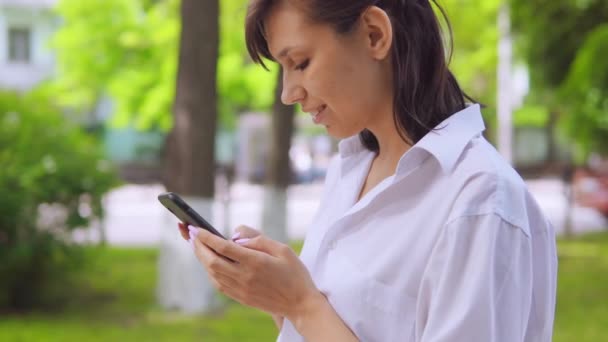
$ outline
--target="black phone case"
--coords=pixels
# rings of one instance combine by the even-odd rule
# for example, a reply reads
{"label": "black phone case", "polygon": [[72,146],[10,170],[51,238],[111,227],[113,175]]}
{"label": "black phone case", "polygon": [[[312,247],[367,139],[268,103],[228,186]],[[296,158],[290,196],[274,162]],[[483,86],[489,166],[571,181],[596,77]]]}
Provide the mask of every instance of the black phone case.
{"label": "black phone case", "polygon": [[224,239],[227,239],[191,207],[178,195],[172,192],[168,192],[158,195],[158,199],[161,203],[164,206],[175,215],[178,219],[187,224],[202,228]]}

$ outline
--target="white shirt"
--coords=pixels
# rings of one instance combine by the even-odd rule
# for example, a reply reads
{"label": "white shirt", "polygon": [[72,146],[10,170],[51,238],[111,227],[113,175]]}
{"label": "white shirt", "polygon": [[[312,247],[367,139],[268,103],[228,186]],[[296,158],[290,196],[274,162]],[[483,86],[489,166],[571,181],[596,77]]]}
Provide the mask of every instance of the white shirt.
{"label": "white shirt", "polygon": [[[384,180],[357,202],[358,197],[375,155],[363,147],[357,135],[339,143],[339,155],[334,158],[328,172],[319,210],[311,225],[300,258],[307,267],[316,285],[346,324],[361,341],[403,341],[514,342],[551,341],[556,293],[557,261],[554,230],[545,218],[520,177],[480,134],[485,129],[478,104],[473,105],[447,119],[403,155],[394,175]],[[285,320],[278,341],[304,341],[290,322]]]}

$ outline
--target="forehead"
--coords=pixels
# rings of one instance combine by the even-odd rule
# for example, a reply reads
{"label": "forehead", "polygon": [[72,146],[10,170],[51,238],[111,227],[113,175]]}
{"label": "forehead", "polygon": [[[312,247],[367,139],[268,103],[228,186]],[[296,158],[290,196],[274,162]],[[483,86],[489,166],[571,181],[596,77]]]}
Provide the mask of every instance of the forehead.
{"label": "forehead", "polygon": [[276,4],[269,13],[264,23],[266,38],[269,49],[273,57],[277,58],[279,53],[286,48],[300,46],[312,43],[312,42],[321,40],[321,38],[331,32],[327,25],[321,25],[313,23],[302,9],[293,5],[288,1],[282,1]]}

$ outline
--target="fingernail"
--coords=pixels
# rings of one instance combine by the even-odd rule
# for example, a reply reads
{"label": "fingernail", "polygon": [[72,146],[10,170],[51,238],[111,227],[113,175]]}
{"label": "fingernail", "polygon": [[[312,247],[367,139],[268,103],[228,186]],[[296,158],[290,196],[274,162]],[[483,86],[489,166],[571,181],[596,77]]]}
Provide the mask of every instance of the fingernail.
{"label": "fingernail", "polygon": [[199,229],[190,225],[189,224],[188,228],[191,234],[196,237],[198,235],[199,231]]}
{"label": "fingernail", "polygon": [[240,245],[246,244],[246,243],[251,240],[248,238],[242,238],[244,239],[240,239],[233,241],[236,243]]}
{"label": "fingernail", "polygon": [[191,240],[193,240],[197,237],[196,236],[193,232],[194,231],[190,231],[189,234]]}
{"label": "fingernail", "polygon": [[232,241],[233,239],[233,241],[238,239],[239,238],[241,234],[240,232],[236,232],[231,238]]}

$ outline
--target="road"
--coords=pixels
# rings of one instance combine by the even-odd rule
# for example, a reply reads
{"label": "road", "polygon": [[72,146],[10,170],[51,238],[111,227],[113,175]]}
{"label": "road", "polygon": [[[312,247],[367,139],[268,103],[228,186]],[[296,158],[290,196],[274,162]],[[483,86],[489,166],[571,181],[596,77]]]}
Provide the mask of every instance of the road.
{"label": "road", "polygon": [[[159,243],[163,229],[175,229],[171,226],[167,227],[167,220],[165,209],[157,202],[156,196],[165,189],[160,185],[126,185],[110,192],[105,199],[106,217],[104,221],[108,242],[113,245],[138,246],[153,246]],[[239,224],[243,224],[256,228],[260,227],[262,208],[263,187],[244,183],[235,183],[231,189],[231,203],[228,210],[228,222],[224,219],[226,211],[224,206],[220,200],[216,201],[212,223],[225,232]],[[309,223],[317,208],[322,187],[321,183],[310,185],[297,185],[289,188],[288,197],[288,236],[292,239],[303,239]],[[555,178],[526,181],[530,190],[558,233],[562,233],[564,228],[566,205],[561,182]],[[608,228],[608,222],[600,213],[592,209],[576,206],[573,211],[572,220],[573,230],[576,234]],[[98,237],[98,230],[93,229],[85,232],[78,231],[75,238],[80,241],[96,241]]]}

